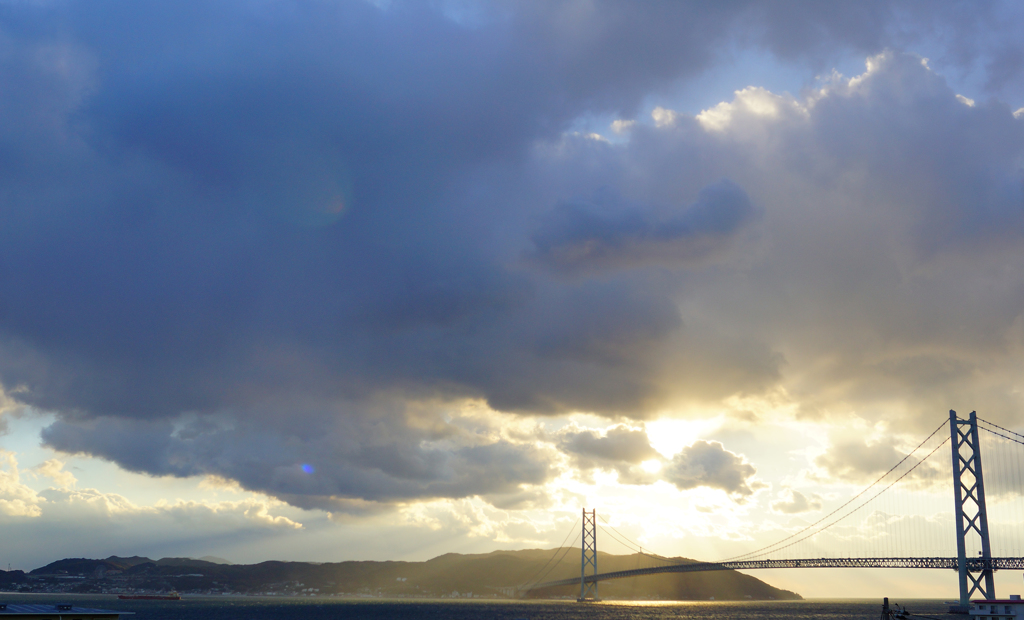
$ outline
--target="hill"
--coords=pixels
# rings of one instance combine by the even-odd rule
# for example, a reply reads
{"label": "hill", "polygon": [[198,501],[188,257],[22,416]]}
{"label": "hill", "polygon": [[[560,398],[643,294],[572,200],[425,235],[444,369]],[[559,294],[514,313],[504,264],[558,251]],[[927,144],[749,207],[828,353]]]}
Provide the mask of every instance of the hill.
{"label": "hill", "polygon": [[[270,561],[252,565],[231,564],[184,558],[111,557],[104,559],[69,558],[57,561],[26,573],[0,571],[0,589],[27,592],[111,593],[176,591],[186,594],[338,595],[393,597],[512,597],[515,586],[579,576],[579,548],[543,550],[497,551],[486,554],[446,554],[424,562],[377,561],[352,561],[333,563],[315,563]],[[800,595],[775,588],[755,578],[732,571],[655,575],[601,582],[600,593],[605,599],[723,600],[799,599]],[[657,563],[645,556],[599,553],[598,564],[602,572],[635,569]],[[529,592],[530,597],[575,597],[579,591],[578,585]]]}

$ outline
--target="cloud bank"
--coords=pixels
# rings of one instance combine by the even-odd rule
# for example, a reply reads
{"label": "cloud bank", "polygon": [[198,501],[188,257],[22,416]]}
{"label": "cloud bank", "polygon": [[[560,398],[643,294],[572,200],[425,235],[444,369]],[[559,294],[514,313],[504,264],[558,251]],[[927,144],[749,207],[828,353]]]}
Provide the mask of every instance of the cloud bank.
{"label": "cloud bank", "polygon": [[[669,4],[639,8],[615,3],[495,3],[462,13],[414,4],[300,3],[183,2],[161,7],[113,3],[6,4],[0,25],[0,162],[0,380],[9,399],[59,416],[42,436],[48,447],[106,458],[127,469],[157,475],[220,476],[299,506],[345,511],[362,502],[393,504],[431,498],[506,497],[532,492],[557,476],[556,441],[511,436],[496,427],[475,428],[457,413],[471,403],[516,416],[554,416],[583,411],[613,419],[645,420],[687,406],[719,407],[730,398],[786,393],[808,417],[892,415],[906,430],[964,400],[999,421],[1019,407],[1024,295],[1019,247],[1024,227],[1024,121],[998,97],[969,104],[920,56],[899,51],[906,34],[891,17],[926,10],[911,2],[819,10],[791,2],[770,13],[758,5]],[[826,46],[871,56],[866,71],[792,96],[752,87],[699,114],[646,106],[648,95],[724,62],[713,50],[739,41],[801,64]],[[742,498],[753,493],[753,466],[719,443],[697,442],[665,466],[664,477],[682,490],[710,486]],[[581,469],[607,467],[636,478],[644,441],[623,432],[565,437],[561,447]],[[1003,48],[963,49],[963,64],[991,56],[989,93],[1012,93],[1014,37],[999,35]],[[621,140],[611,142],[573,131],[578,118],[603,114],[620,117]],[[953,32],[991,21],[993,8]]]}

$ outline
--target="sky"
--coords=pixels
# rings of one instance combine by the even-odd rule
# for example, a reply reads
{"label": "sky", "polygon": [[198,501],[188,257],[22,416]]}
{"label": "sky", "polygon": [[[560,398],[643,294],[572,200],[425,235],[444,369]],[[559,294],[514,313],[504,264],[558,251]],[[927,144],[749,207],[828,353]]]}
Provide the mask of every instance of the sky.
{"label": "sky", "polygon": [[[1024,5],[1007,1],[726,2],[267,0],[148,3],[100,0],[1,0],[0,19],[0,523],[6,535],[1,562],[26,571],[63,557],[216,555],[241,564],[263,561],[424,560],[444,553],[556,547],[571,532],[582,508],[593,508],[627,538],[659,554],[714,560],[754,551],[822,518],[907,455],[954,410],[1024,431]],[[906,494],[846,522],[847,533],[790,552],[873,555],[901,531],[908,548],[947,554],[953,542],[948,444],[909,477]],[[755,575],[808,596],[956,596],[956,575],[923,571],[777,571]],[[994,483],[993,531],[1019,524],[1020,486]],[[1002,447],[992,471],[1020,472],[1011,449]],[[1016,575],[998,575],[997,588],[1023,590]]]}

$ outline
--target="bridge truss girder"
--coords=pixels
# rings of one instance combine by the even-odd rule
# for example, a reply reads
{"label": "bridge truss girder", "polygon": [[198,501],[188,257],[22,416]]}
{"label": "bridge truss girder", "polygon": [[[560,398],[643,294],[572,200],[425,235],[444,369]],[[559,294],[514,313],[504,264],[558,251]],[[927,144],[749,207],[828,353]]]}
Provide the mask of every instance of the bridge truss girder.
{"label": "bridge truss girder", "polygon": [[[730,570],[746,570],[792,568],[901,568],[958,570],[960,559],[953,557],[880,557],[876,558],[822,558],[736,561],[730,562],[692,562],[588,575],[582,578],[585,583],[655,574],[700,572]],[[971,573],[1000,570],[1024,570],[1024,557],[991,557],[986,560],[980,557],[966,559],[967,570]],[[575,585],[581,581],[576,577],[540,583],[524,588],[522,592],[560,586]]]}
{"label": "bridge truss girder", "polygon": [[[950,410],[950,421],[957,544],[957,558],[834,558],[771,560],[755,560],[713,563],[692,562],[597,574],[596,510],[583,511],[580,588],[579,601],[598,600],[597,583],[602,580],[663,573],[776,568],[928,568],[953,569],[959,573],[960,605],[965,610],[976,591],[987,599],[995,599],[993,571],[1001,569],[1024,569],[1024,558],[993,558],[991,554],[979,436],[976,412],[971,412],[967,420],[958,419],[955,411]],[[981,546],[980,557],[967,558],[966,553],[967,536],[976,537]],[[541,583],[526,587],[524,591],[575,584],[576,578]],[[589,565],[592,574],[586,574]]]}

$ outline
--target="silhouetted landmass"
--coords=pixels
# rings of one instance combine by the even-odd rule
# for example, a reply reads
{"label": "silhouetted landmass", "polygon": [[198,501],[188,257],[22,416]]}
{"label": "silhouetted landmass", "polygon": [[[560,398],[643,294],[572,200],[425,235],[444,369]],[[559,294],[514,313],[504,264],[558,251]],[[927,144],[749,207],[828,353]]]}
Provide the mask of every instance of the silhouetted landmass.
{"label": "silhouetted landmass", "polygon": [[[26,573],[22,571],[0,571],[0,588],[6,591],[86,593],[157,593],[175,591],[184,594],[221,594],[394,597],[514,597],[517,586],[579,576],[579,549],[503,551],[474,555],[446,554],[424,562],[354,561],[335,563],[315,563],[270,561],[252,565],[240,565],[185,558],[110,557],[102,560],[74,558],[60,560]],[[600,582],[601,598],[614,599],[716,600],[739,600],[800,599],[800,595],[773,587],[757,579],[731,570],[699,573],[654,575]],[[602,572],[627,570],[665,563],[638,555],[619,556],[600,553],[597,561]],[[576,597],[579,592],[579,585],[529,591],[529,597]],[[690,562],[677,557],[673,562]]]}

